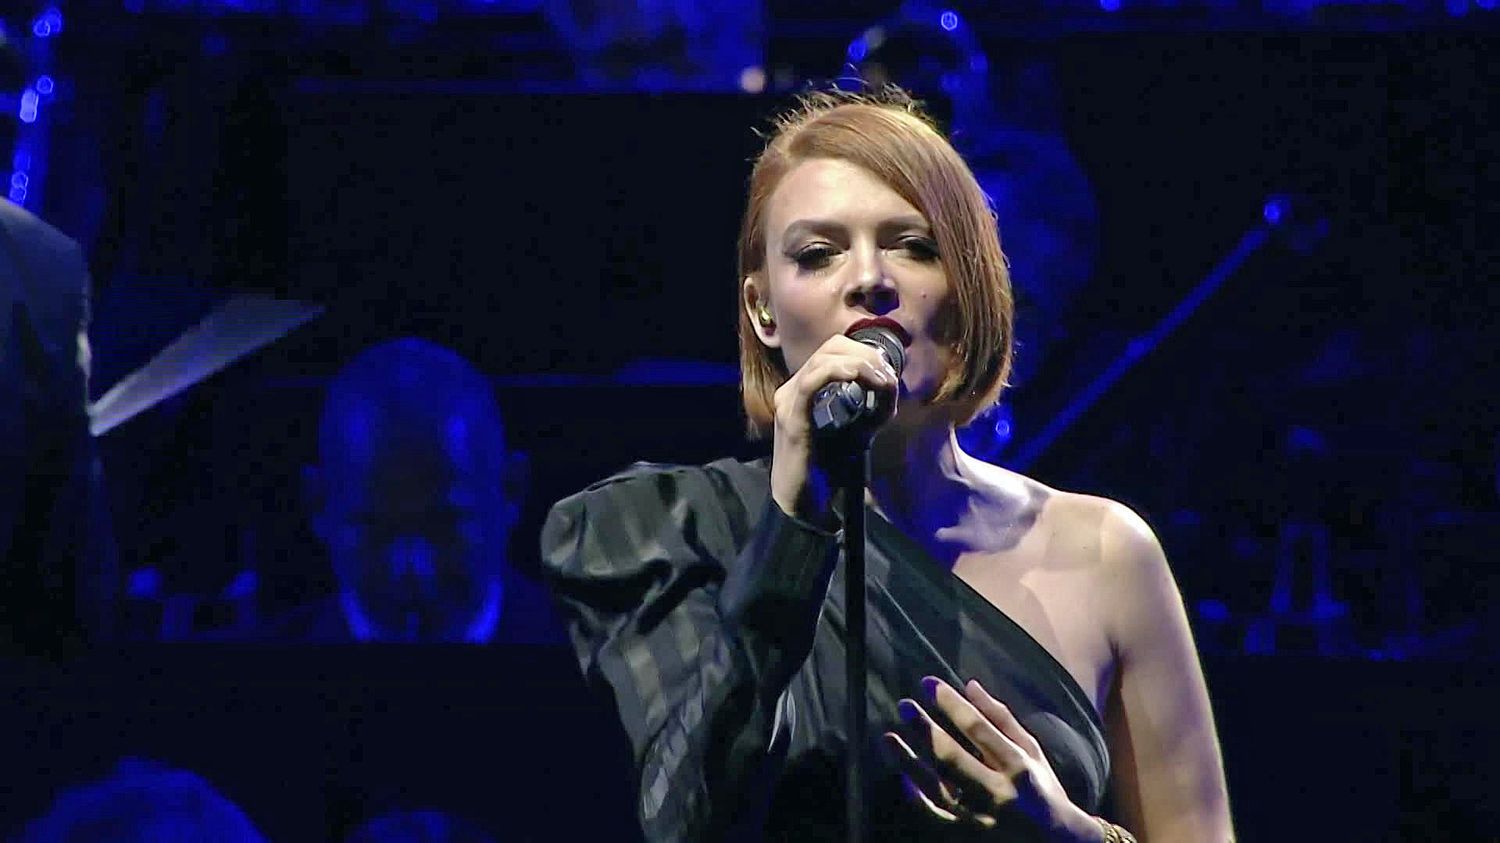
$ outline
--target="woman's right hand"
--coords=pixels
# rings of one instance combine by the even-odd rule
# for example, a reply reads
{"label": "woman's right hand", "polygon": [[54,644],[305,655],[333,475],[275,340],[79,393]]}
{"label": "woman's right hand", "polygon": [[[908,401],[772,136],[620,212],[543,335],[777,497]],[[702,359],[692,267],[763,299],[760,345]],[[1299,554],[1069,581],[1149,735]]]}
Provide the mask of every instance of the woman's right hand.
{"label": "woman's right hand", "polygon": [[834,489],[820,458],[811,420],[812,401],[817,392],[828,383],[853,381],[884,395],[893,407],[899,384],[895,372],[876,348],[841,335],[833,335],[774,393],[775,413],[771,478],[772,497],[785,513],[822,527],[836,528],[830,500]]}

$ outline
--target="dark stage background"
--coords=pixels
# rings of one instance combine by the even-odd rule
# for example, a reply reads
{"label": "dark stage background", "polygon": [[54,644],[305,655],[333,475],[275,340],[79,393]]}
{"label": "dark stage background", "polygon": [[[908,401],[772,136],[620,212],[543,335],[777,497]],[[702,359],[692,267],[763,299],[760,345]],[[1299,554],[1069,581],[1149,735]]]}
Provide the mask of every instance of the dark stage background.
{"label": "dark stage background", "polygon": [[326,382],[358,351],[390,337],[417,335],[458,351],[494,381],[511,445],[530,460],[510,561],[533,575],[537,532],[551,502],[636,460],[691,462],[762,453],[743,438],[737,391],[733,246],[757,127],[807,79],[833,77],[851,60],[866,77],[895,76],[929,96],[995,197],[1003,241],[1015,262],[1021,341],[1017,387],[963,435],[974,451],[1058,487],[1116,497],[1140,511],[1160,534],[1191,612],[1215,702],[1241,840],[1498,840],[1495,549],[1500,541],[1500,421],[1496,271],[1500,252],[1500,16],[1491,3],[1033,2],[947,10],[912,4],[723,4],[717,26],[677,8],[647,27],[636,4],[610,4],[586,27],[572,3],[312,3],[125,0],[29,9],[5,18],[33,96],[47,75],[39,116],[7,126],[28,164],[19,199],[85,245],[93,271],[96,398],[232,294],[251,292],[322,303],[323,316],[100,438],[115,546],[107,644],[67,667],[6,675],[0,753],[14,768],[0,791],[0,835],[43,812],[59,789],[103,775],[122,754],[155,758],[202,773],[275,840],[335,840],[377,811],[428,805],[476,820],[499,839],[632,839],[623,742],[583,687],[564,646],[358,648],[203,642],[237,612],[267,618],[334,588],[327,561],[308,527],[301,471],[316,458],[318,414]]}

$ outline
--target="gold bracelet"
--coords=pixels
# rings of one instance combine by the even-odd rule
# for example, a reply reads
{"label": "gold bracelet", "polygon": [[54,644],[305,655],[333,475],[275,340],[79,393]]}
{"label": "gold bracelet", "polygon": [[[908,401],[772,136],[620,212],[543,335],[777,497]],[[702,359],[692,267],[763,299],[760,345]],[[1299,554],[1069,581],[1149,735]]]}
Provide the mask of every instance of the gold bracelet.
{"label": "gold bracelet", "polygon": [[1129,831],[1102,818],[1095,816],[1095,820],[1099,825],[1104,834],[1104,843],[1139,843]]}

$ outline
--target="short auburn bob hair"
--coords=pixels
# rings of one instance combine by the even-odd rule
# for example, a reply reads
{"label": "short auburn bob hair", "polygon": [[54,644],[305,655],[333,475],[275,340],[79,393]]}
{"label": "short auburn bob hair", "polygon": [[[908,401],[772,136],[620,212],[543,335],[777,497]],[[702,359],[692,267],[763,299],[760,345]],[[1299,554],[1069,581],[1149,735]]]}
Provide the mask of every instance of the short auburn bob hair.
{"label": "short auburn bob hair", "polygon": [[[747,206],[738,239],[739,281],[763,271],[767,258],[766,216],[769,200],[784,177],[798,165],[810,159],[840,159],[869,171],[921,212],[931,226],[942,266],[955,296],[957,315],[952,364],[930,404],[952,404],[960,424],[965,424],[998,399],[1012,368],[1014,306],[1008,262],[1002,251],[994,211],[969,167],[915,100],[900,88],[888,87],[874,93],[821,91],[803,95],[794,108],[777,117],[750,176]],[[768,436],[774,425],[774,392],[790,377],[781,353],[761,344],[742,299],[738,296],[742,399],[750,438]]]}

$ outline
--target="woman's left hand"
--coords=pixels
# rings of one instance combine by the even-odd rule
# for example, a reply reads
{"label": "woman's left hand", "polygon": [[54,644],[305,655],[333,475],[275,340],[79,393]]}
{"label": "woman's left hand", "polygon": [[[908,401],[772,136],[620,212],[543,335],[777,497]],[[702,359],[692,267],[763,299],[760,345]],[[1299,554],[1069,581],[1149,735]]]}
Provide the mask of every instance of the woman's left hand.
{"label": "woman's left hand", "polygon": [[908,794],[939,820],[993,829],[1005,815],[1019,815],[1047,840],[1070,843],[1103,839],[1097,821],[1071,802],[1037,742],[1005,705],[989,695],[975,679],[966,684],[962,693],[938,679],[929,676],[922,681],[929,701],[978,749],[977,757],[939,726],[921,705],[910,699],[899,700],[898,711],[919,742],[931,750],[931,760],[921,757],[901,735],[887,731],[885,739],[901,765],[903,781]]}

